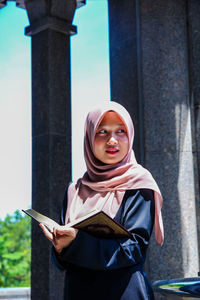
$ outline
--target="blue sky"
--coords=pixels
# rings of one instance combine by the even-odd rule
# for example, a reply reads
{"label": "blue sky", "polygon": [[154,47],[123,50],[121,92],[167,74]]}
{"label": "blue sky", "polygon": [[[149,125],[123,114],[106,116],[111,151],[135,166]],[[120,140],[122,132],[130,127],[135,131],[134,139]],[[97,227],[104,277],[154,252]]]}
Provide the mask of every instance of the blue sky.
{"label": "blue sky", "polygon": [[[26,11],[15,6],[15,2],[8,1],[7,6],[0,10],[0,124],[0,135],[1,139],[0,156],[0,199],[1,203],[0,218],[4,218],[7,213],[12,214],[16,209],[27,208],[31,206],[31,68],[31,44],[31,38],[24,35],[24,28],[29,25]],[[78,34],[71,38],[72,94],[72,109],[73,163],[73,176],[74,180],[80,176],[84,170],[83,154],[82,149],[83,125],[87,111],[99,102],[110,100],[109,79],[109,62],[107,0],[88,0],[87,5],[77,10],[73,22],[78,28]]]}

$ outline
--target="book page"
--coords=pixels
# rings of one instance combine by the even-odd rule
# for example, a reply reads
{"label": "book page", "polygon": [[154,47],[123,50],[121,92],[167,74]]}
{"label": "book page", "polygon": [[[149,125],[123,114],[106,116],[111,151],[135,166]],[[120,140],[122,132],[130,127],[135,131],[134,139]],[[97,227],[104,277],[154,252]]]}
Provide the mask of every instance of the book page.
{"label": "book page", "polygon": [[53,220],[47,217],[42,214],[39,213],[33,209],[29,209],[27,210],[21,210],[25,213],[36,220],[40,223],[46,226],[49,231],[53,233],[53,229],[54,227],[60,225]]}

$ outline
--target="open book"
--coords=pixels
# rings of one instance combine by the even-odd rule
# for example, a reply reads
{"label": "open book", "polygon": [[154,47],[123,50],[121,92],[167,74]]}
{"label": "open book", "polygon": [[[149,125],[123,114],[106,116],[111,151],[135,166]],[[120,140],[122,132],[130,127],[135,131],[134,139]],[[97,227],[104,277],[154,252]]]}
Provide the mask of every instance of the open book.
{"label": "open book", "polygon": [[[102,211],[94,210],[87,214],[69,223],[65,226],[71,227],[82,230],[88,233],[97,237],[104,238],[116,238],[131,237],[131,233],[120,224],[113,219],[104,212]],[[25,213],[34,219],[46,226],[49,231],[52,232],[54,227],[58,226],[58,223],[47,217],[39,213],[33,209],[29,209],[27,210],[21,210]]]}

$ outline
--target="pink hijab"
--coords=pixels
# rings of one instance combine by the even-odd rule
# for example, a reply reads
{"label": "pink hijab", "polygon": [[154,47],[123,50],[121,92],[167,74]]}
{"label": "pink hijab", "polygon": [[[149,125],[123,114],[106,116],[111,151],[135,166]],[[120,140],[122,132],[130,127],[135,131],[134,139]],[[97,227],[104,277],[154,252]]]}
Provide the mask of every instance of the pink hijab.
{"label": "pink hijab", "polygon": [[[72,183],[68,189],[68,204],[65,223],[66,223],[86,214],[94,209],[99,209],[104,211],[113,218],[115,216],[121,204],[126,190],[137,189],[150,189],[154,191],[155,207],[155,238],[158,244],[162,245],[164,238],[164,232],[161,212],[162,204],[162,197],[158,187],[150,172],[137,163],[134,153],[132,149],[134,136],[134,130],[133,123],[129,114],[125,108],[116,102],[110,101],[102,107],[88,113],[85,124],[84,147],[84,154],[87,170],[83,177],[78,180],[76,184]],[[127,155],[118,163],[110,165],[103,163],[96,158],[93,153],[93,146],[96,130],[106,112],[111,111],[111,110],[116,112],[123,121],[126,126],[129,140],[129,149]]]}

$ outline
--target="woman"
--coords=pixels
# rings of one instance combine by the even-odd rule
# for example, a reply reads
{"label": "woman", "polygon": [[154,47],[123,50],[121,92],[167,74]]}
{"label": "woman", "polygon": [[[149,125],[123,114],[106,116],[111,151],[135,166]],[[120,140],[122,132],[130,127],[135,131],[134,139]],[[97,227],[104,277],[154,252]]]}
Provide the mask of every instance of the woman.
{"label": "woman", "polygon": [[[65,288],[65,299],[70,300],[86,299],[103,300],[124,300],[155,299],[149,282],[143,270],[147,248],[154,224],[155,224],[155,238],[159,244],[163,244],[163,229],[161,212],[162,198],[158,186],[150,173],[137,163],[132,148],[134,136],[134,127],[129,114],[119,103],[109,102],[103,108],[92,111],[88,114],[85,124],[84,149],[84,155],[87,168],[87,172],[77,182],[70,185],[65,194],[61,218],[62,227],[54,228],[54,234],[52,234],[41,224],[45,236],[53,242],[53,257],[58,267],[66,271]],[[97,238],[80,230],[65,227],[66,224],[96,208],[103,210],[132,233],[132,238],[108,239]]]}

